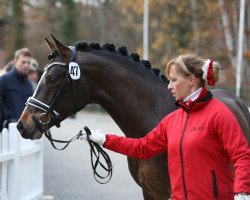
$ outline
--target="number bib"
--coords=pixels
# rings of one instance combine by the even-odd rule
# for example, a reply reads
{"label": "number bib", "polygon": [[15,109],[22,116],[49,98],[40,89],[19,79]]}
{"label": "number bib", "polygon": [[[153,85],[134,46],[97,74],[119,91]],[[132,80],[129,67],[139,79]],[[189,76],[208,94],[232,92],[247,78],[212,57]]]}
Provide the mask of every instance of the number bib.
{"label": "number bib", "polygon": [[70,62],[69,65],[69,71],[70,77],[74,80],[78,80],[80,77],[81,73],[79,65],[75,62]]}

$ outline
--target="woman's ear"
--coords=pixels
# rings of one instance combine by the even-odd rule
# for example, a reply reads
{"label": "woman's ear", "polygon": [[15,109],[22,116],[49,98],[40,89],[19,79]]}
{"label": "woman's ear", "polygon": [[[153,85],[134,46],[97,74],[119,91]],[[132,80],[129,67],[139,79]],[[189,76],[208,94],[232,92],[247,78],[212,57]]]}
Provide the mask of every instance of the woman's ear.
{"label": "woman's ear", "polygon": [[189,82],[191,86],[196,85],[197,84],[197,80],[195,76],[194,75],[190,75],[189,78]]}

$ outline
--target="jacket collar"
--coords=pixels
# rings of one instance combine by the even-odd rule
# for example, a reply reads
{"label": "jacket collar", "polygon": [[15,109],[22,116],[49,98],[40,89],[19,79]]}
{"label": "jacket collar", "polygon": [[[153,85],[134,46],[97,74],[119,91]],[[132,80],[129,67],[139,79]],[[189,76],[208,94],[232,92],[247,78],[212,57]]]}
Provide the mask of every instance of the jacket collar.
{"label": "jacket collar", "polygon": [[19,72],[17,71],[16,67],[13,67],[12,71],[16,77],[19,81],[23,82],[27,80],[27,75]]}
{"label": "jacket collar", "polygon": [[185,97],[187,98],[182,101],[185,103],[186,103],[190,100],[195,101],[199,96],[202,90],[202,87],[201,87],[198,89],[187,97]]}
{"label": "jacket collar", "polygon": [[197,99],[193,101],[192,100],[188,100],[185,104],[183,101],[176,102],[176,105],[179,105],[184,111],[188,112],[199,109],[201,107],[205,105],[213,96],[211,92],[207,90],[206,86],[202,87],[201,91]]}

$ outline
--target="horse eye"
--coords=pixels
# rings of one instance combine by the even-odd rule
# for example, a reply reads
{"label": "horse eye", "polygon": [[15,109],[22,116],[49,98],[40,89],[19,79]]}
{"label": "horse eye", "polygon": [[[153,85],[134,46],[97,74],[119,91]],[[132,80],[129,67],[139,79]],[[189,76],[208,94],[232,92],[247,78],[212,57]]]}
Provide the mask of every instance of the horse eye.
{"label": "horse eye", "polygon": [[47,83],[52,84],[56,82],[56,79],[50,75],[47,75],[49,76],[45,76],[47,77],[45,78]]}

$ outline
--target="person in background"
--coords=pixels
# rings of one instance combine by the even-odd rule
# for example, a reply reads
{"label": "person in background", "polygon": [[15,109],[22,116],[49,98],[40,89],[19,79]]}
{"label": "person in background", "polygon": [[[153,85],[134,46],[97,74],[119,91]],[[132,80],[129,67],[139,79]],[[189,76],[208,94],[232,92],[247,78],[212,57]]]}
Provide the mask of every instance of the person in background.
{"label": "person in background", "polygon": [[[180,108],[166,116],[155,128],[144,137],[138,139],[122,137],[110,134],[105,135],[97,131],[93,131],[89,137],[93,141],[106,148],[125,155],[141,159],[149,159],[161,153],[166,151],[168,155],[168,167],[172,192],[171,200],[215,200],[250,200],[250,148],[246,139],[236,118],[230,109],[223,103],[217,99],[213,98],[212,93],[208,90],[206,86],[214,86],[223,77],[221,67],[218,62],[203,59],[194,55],[182,55],[168,62],[166,69],[166,74],[170,82],[168,87]],[[230,167],[231,163],[234,168],[234,173]],[[83,137],[86,139],[86,132]]]}
{"label": "person in background", "polygon": [[33,58],[31,58],[31,60],[28,73],[28,80],[31,82],[32,86],[34,92],[36,88],[39,80],[39,72],[38,70],[39,68],[37,60],[36,60]]}
{"label": "person in background", "polygon": [[25,106],[26,100],[27,102],[28,97],[32,96],[33,92],[32,86],[30,82],[27,77],[28,72],[32,55],[28,48],[23,48],[15,51],[15,56],[13,62],[13,69],[0,77],[0,106],[1,106],[0,110],[1,114],[0,125],[0,131],[5,127],[7,127],[10,122],[14,122],[18,120]]}
{"label": "person in background", "polygon": [[8,72],[9,71],[11,71],[13,67],[14,66],[13,61],[9,61],[0,71],[0,76],[1,76]]}

